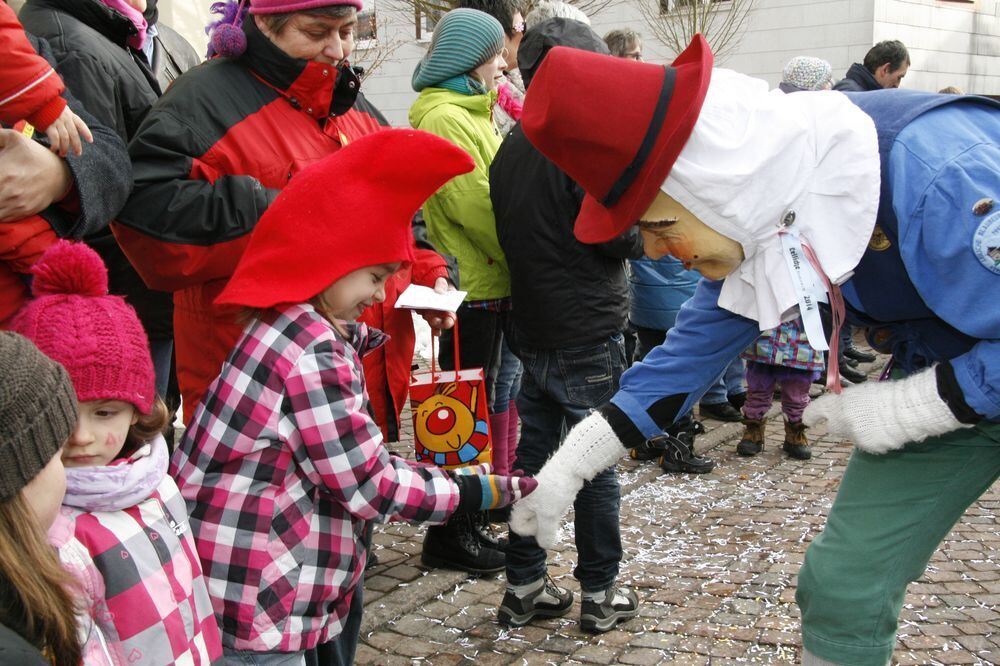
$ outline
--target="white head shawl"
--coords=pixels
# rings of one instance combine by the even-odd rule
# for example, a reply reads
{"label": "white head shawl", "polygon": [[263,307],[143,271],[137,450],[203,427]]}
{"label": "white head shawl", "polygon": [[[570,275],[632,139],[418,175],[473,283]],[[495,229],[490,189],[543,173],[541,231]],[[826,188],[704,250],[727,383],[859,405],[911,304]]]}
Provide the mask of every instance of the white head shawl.
{"label": "white head shawl", "polygon": [[839,92],[825,91],[788,94],[768,91],[766,82],[723,69],[714,69],[707,96],[692,134],[661,188],[709,227],[742,245],[746,259],[724,280],[719,299],[720,307],[758,322],[762,332],[795,315],[798,297],[781,251],[780,223],[789,210],[795,213],[794,227],[813,249],[826,276],[836,285],[847,280],[865,252],[875,224],[880,188],[880,165],[874,121]]}

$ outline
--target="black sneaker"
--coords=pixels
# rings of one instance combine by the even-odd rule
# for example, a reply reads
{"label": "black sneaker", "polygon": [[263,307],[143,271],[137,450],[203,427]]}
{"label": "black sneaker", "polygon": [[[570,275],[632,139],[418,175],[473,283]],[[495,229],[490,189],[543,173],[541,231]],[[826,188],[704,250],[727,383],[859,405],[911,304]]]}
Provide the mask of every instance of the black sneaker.
{"label": "black sneaker", "polygon": [[662,443],[659,438],[654,438],[646,441],[636,447],[629,450],[629,455],[632,460],[643,461],[653,460],[659,458],[663,453]]}
{"label": "black sneaker", "polygon": [[726,422],[737,422],[742,420],[742,414],[728,402],[713,404],[699,403],[699,409],[701,417],[707,417]]}
{"label": "black sneaker", "polygon": [[663,452],[659,459],[659,465],[664,472],[671,473],[690,473],[701,474],[711,472],[714,468],[714,462],[709,458],[696,455],[693,449],[693,436],[690,443],[686,442],[679,438],[665,434],[651,440],[662,446]]}
{"label": "black sneaker", "polygon": [[572,591],[556,586],[553,580],[546,574],[543,584],[536,590],[523,597],[518,597],[515,593],[508,589],[505,594],[498,611],[498,622],[502,625],[510,627],[517,627],[525,625],[535,618],[551,618],[564,616],[570,609],[573,603],[574,596]]}
{"label": "black sneaker", "polygon": [[606,591],[603,601],[597,602],[584,598],[581,607],[581,628],[585,631],[592,633],[602,633],[612,630],[620,622],[636,617],[638,613],[638,596],[633,590],[613,586]]}

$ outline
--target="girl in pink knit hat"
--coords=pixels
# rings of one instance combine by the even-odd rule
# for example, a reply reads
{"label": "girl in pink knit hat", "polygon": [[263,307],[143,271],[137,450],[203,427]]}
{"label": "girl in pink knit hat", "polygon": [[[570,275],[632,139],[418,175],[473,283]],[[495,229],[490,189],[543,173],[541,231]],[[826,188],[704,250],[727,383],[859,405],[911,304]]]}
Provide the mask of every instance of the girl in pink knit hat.
{"label": "girl in pink knit hat", "polygon": [[67,369],[79,402],[78,421],[62,452],[68,486],[61,511],[49,531],[49,542],[58,548],[63,565],[81,582],[83,607],[106,638],[114,664],[221,663],[222,653],[219,631],[189,528],[186,506],[175,483],[167,474],[169,451],[162,432],[167,422],[167,409],[154,390],[154,375],[147,337],[134,310],[120,297],[108,295],[108,272],[98,255],[86,245],[60,241],[46,251],[32,269],[34,298],[14,318],[12,327]]}

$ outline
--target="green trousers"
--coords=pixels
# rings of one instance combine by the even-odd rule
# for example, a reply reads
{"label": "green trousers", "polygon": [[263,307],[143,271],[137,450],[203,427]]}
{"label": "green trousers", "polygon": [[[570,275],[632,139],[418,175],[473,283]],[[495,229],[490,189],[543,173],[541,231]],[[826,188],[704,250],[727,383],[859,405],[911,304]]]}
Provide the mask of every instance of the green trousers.
{"label": "green trousers", "polygon": [[983,424],[917,443],[910,443],[901,450],[877,456],[854,450],[823,532],[810,545],[799,575],[796,599],[802,614],[803,645],[810,653],[834,663],[862,666],[886,666],[893,653],[900,611],[908,584],[922,575],[933,552],[965,511],[1000,475],[1000,424]]}

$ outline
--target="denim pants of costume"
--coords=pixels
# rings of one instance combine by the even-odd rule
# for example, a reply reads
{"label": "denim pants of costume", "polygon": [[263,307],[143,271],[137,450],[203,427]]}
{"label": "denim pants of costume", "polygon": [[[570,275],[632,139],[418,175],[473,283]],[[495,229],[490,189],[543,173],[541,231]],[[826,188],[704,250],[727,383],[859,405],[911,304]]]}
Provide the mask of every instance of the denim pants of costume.
{"label": "denim pants of costume", "polygon": [[[623,336],[618,335],[594,346],[551,350],[532,349],[519,346],[518,351],[524,366],[521,391],[516,401],[522,423],[516,465],[528,475],[536,474],[559,445],[570,428],[581,420],[593,409],[607,402],[618,389],[620,377],[626,368]],[[575,540],[579,558],[574,573],[584,591],[602,591],[613,585],[617,577],[622,553],[619,525],[620,489],[613,466],[584,485],[575,500]],[[524,584],[541,578],[546,573],[546,554],[533,537],[522,537],[512,532],[506,554],[506,573],[509,584]]]}
{"label": "denim pants of costume", "polygon": [[893,653],[899,616],[908,584],[922,576],[932,554],[966,509],[1000,477],[1000,424],[982,423],[972,428],[965,428],[881,455],[872,455],[856,449],[851,457],[823,531],[810,545],[798,578],[796,600],[802,612],[803,645],[810,653],[833,663],[858,666],[886,666]]}

